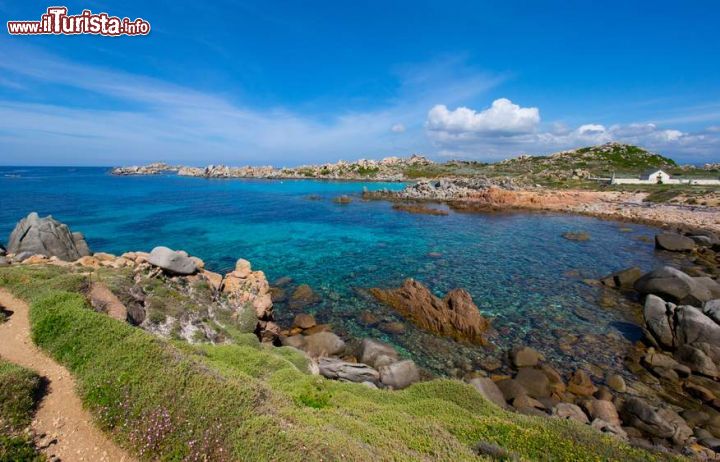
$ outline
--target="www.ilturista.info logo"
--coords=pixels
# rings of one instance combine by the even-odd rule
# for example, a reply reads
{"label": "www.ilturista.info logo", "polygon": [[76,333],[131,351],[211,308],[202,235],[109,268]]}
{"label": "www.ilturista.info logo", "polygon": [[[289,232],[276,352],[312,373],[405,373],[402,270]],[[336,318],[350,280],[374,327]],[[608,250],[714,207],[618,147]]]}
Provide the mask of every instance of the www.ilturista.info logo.
{"label": "www.ilturista.info logo", "polygon": [[114,16],[110,16],[106,13],[93,13],[89,10],[83,10],[81,14],[75,15],[68,15],[68,7],[47,7],[47,13],[42,15],[39,21],[7,21],[8,33],[12,35],[53,35],[66,34],[70,35],[83,34],[89,34],[109,36],[120,36],[125,35],[132,36],[149,34],[151,28],[149,22],[141,18],[131,20],[127,17],[121,18]]}

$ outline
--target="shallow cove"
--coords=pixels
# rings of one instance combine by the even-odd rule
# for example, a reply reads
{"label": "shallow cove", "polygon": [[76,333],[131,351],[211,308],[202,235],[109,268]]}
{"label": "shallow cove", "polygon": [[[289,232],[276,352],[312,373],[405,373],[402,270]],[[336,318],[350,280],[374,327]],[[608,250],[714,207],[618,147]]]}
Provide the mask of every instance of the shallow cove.
{"label": "shallow cove", "polygon": [[[402,188],[403,184],[288,180],[210,180],[169,175],[139,177],[114,177],[102,168],[0,168],[0,173],[0,235],[4,241],[18,220],[34,210],[43,215],[50,214],[85,234],[92,250],[120,254],[129,250],[149,250],[158,244],[183,249],[204,259],[209,269],[225,272],[241,257],[252,261],[254,268],[264,270],[271,281],[286,276],[294,280],[286,289],[289,295],[298,284],[309,284],[323,300],[305,311],[315,314],[319,321],[332,324],[335,331],[357,337],[370,336],[392,342],[425,367],[437,373],[460,375],[498,357],[513,344],[528,344],[541,350],[560,370],[590,365],[591,370],[621,368],[622,350],[641,334],[632,323],[638,308],[630,305],[610,308],[597,304],[603,292],[582,282],[635,264],[646,270],[661,264],[667,257],[654,251],[652,243],[640,239],[653,236],[654,228],[570,215],[526,213],[474,214],[450,212],[448,216],[417,215],[394,210],[389,202],[360,200],[361,189]],[[391,334],[359,324],[357,317],[365,309],[388,321],[403,321],[367,295],[366,288],[398,286],[406,276],[416,278],[440,295],[457,286],[468,290],[483,313],[493,319],[495,349],[467,346],[426,334],[405,323],[405,334]],[[560,236],[567,231],[587,231],[592,238],[584,242],[569,241]],[[289,323],[294,315],[284,303],[278,303],[275,310],[281,322]],[[344,206],[331,200],[342,194],[353,196],[353,202]]]}

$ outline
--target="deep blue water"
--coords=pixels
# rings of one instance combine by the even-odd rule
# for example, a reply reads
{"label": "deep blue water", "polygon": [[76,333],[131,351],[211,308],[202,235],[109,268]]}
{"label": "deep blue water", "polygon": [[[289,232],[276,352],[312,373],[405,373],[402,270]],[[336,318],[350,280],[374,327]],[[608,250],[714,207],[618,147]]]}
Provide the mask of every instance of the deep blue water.
{"label": "deep blue water", "polygon": [[[417,215],[394,211],[388,202],[360,200],[362,188],[401,188],[402,184],[337,182],[305,180],[212,180],[174,176],[114,177],[102,168],[22,168],[0,167],[0,240],[5,242],[15,223],[31,211],[50,214],[86,236],[92,250],[119,254],[131,250],[150,250],[157,245],[165,245],[201,257],[210,269],[226,272],[240,256],[251,261],[255,269],[263,269],[270,280],[289,275],[296,284],[308,283],[324,300],[310,310],[323,322],[331,322],[337,331],[355,336],[369,335],[391,341],[426,366],[438,372],[471,367],[487,355],[498,357],[501,351],[515,343],[531,343],[561,365],[591,362],[618,366],[618,354],[601,351],[608,338],[629,341],[639,334],[628,308],[601,308],[596,302],[601,292],[580,281],[633,265],[649,269],[660,264],[665,257],[654,252],[652,244],[638,239],[655,231],[645,226],[627,225],[585,217],[556,214],[472,214],[451,212],[448,216]],[[459,345],[424,334],[408,325],[405,334],[393,335],[362,327],[355,319],[364,308],[390,320],[400,319],[368,298],[364,289],[376,286],[392,287],[407,277],[417,278],[439,294],[456,287],[468,289],[484,314],[493,318],[497,351]],[[597,351],[587,345],[567,351],[557,348],[558,336],[568,334],[599,338]],[[560,237],[564,231],[588,231],[592,238],[586,242],[573,242]],[[342,193],[355,197],[350,205],[338,205],[331,200]],[[284,305],[277,305],[278,318],[287,322],[293,316]]]}

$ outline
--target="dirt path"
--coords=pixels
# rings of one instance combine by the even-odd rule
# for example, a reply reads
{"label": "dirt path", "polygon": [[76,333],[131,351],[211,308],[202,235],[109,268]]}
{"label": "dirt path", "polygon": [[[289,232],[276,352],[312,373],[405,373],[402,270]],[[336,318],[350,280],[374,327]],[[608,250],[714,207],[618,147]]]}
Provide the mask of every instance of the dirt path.
{"label": "dirt path", "polygon": [[15,363],[36,371],[48,380],[48,389],[40,404],[32,425],[34,432],[38,435],[46,435],[41,442],[57,441],[42,451],[49,456],[55,456],[64,462],[87,461],[128,462],[134,460],[94,426],[91,416],[82,406],[81,402],[75,391],[75,382],[68,370],[54,361],[36,347],[30,338],[29,309],[26,303],[14,297],[4,289],[0,289],[0,305],[13,313],[5,323],[0,325],[0,356]]}

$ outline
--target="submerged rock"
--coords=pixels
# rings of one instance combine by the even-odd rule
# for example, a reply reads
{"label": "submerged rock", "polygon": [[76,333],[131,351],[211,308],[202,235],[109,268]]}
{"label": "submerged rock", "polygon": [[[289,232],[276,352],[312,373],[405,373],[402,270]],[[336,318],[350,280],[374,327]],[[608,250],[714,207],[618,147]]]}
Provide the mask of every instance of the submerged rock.
{"label": "submerged rock", "polygon": [[400,288],[386,290],[375,288],[369,290],[378,300],[388,305],[422,329],[438,334],[451,337],[457,340],[485,345],[486,341],[483,335],[489,327],[489,321],[483,317],[468,292],[462,289],[455,289],[451,291],[442,299],[435,296],[421,283],[412,279],[406,279]]}
{"label": "submerged rock", "polygon": [[316,304],[320,302],[321,298],[314,292],[310,286],[306,284],[302,284],[295,289],[288,302],[289,306],[292,310],[300,310]]}
{"label": "submerged rock", "polygon": [[7,252],[15,254],[43,255],[49,257],[53,256],[65,261],[74,261],[82,257],[90,255],[90,251],[82,233],[72,233],[68,226],[56,220],[51,215],[41,219],[36,212],[32,212],[18,223],[9,238]]}

